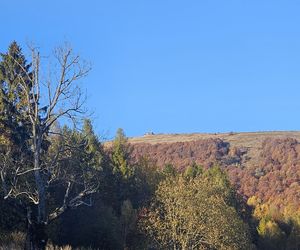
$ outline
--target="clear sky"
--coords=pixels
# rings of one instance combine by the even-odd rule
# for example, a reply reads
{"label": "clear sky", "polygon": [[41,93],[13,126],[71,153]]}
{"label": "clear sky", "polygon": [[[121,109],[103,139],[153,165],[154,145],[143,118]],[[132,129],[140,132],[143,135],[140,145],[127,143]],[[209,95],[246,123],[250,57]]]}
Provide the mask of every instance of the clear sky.
{"label": "clear sky", "polygon": [[148,131],[156,133],[223,132],[234,131],[291,130],[300,130],[300,1],[282,0],[242,0],[236,1],[226,0],[105,0],[77,0],[26,0],[1,0],[1,28],[0,51],[5,51],[12,40],[16,40],[23,48],[31,40],[46,52],[65,41],[70,42],[75,50],[92,63],[93,70],[85,80],[88,96],[88,107],[94,111],[94,121],[98,132],[107,137],[112,137],[118,127],[122,127],[128,136],[141,135]]}

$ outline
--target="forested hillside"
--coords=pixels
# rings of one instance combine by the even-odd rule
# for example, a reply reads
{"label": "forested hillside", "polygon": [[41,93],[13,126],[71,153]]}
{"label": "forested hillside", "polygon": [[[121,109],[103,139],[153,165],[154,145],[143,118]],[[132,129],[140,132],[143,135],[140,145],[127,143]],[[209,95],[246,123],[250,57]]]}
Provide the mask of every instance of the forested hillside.
{"label": "forested hillside", "polygon": [[[293,137],[289,137],[289,132],[275,133],[268,133],[253,133],[251,139],[251,134],[245,134],[243,139],[243,133],[227,135],[227,138],[221,139],[217,138],[203,139],[198,139],[195,135],[196,140],[172,142],[167,139],[163,142],[156,143],[156,135],[146,137],[145,141],[149,140],[149,142],[142,142],[132,143],[133,148],[132,153],[133,161],[142,156],[147,156],[156,162],[157,166],[162,167],[167,164],[173,164],[178,170],[182,171],[192,164],[195,163],[206,168],[217,165],[223,168],[228,174],[233,185],[246,197],[256,196],[264,202],[269,201],[274,201],[277,205],[278,209],[283,209],[283,205],[288,205],[300,208],[300,144],[297,140],[300,134],[295,132]],[[135,140],[142,140],[142,138],[133,138],[130,142],[135,142]],[[237,139],[238,135],[241,139],[238,143]],[[185,140],[183,135],[180,140]]]}
{"label": "forested hillside", "polygon": [[0,243],[0,249],[48,250],[53,249],[138,249],[205,249],[209,250],[280,249],[300,249],[300,244],[299,169],[300,145],[297,139],[298,133],[289,133],[288,137],[282,134],[249,134],[245,135],[232,133],[225,135],[153,135],[129,140],[122,129],[118,129],[113,141],[103,144],[94,130],[93,124],[84,107],[84,96],[78,82],[89,73],[89,66],[82,62],[70,47],[60,47],[54,52],[59,70],[55,69],[51,78],[46,78],[39,51],[35,48],[31,48],[32,57],[28,62],[17,42],[13,42],[5,53],[0,54]]}
{"label": "forested hillside", "polygon": [[[292,220],[295,224],[299,223],[300,201],[300,144],[298,140],[300,132],[263,132],[259,133],[239,133],[219,134],[167,135],[149,135],[144,137],[131,139],[132,151],[132,160],[134,161],[140,157],[146,155],[162,168],[167,164],[171,164],[182,173],[193,164],[201,165],[204,169],[208,169],[216,165],[220,166],[228,175],[231,183],[253,209],[253,217],[261,222],[260,227],[271,226],[265,221],[272,221],[272,227],[276,227],[277,233],[273,232],[283,241],[292,230],[298,231],[289,227]],[[267,229],[259,231],[268,234]]]}

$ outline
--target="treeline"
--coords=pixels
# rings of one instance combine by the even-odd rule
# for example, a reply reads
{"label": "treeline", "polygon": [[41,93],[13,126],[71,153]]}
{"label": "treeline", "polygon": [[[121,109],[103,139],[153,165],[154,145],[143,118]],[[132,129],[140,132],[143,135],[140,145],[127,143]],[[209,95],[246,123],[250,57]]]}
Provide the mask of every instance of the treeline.
{"label": "treeline", "polygon": [[[49,154],[61,143],[68,143],[76,149],[68,151],[71,160],[62,162],[65,174],[82,175],[81,169],[91,165],[96,171],[92,173],[99,185],[97,192],[82,202],[86,203],[76,209],[69,208],[65,213],[47,227],[46,232],[48,241],[57,246],[70,245],[74,247],[91,247],[97,249],[167,249],[171,248],[182,249],[255,249],[253,232],[247,221],[249,215],[245,204],[237,195],[231,186],[225,174],[217,167],[206,170],[195,164],[189,167],[184,173],[180,173],[171,165],[166,165],[163,169],[159,169],[149,159],[141,158],[136,164],[130,164],[130,154],[131,148],[122,130],[119,130],[111,148],[105,151],[92,129],[90,121],[86,120],[81,133],[65,127],[61,128],[61,133],[68,135],[69,141],[60,142],[60,136],[53,136],[49,138]],[[22,245],[22,238],[18,239],[20,232],[28,233],[26,226],[26,219],[13,200],[9,202],[1,200],[1,238],[2,244],[8,244],[12,241],[19,240],[18,244]],[[65,187],[58,184],[49,191],[48,207],[54,207],[64,199]],[[75,145],[81,145],[80,150]],[[36,233],[42,233],[38,229]]]}
{"label": "treeline", "polygon": [[[175,144],[179,147],[156,146],[156,153],[150,150],[146,152],[129,144],[123,130],[119,129],[110,147],[104,147],[95,133],[91,121],[85,117],[79,82],[90,70],[68,46],[56,49],[54,57],[57,61],[57,70],[49,74],[43,74],[43,62],[37,49],[30,48],[32,57],[30,61],[26,59],[17,43],[13,41],[7,52],[1,54],[0,67],[0,240],[1,247],[11,249],[52,249],[56,246],[67,246],[100,249],[299,249],[299,218],[297,198],[295,203],[284,204],[277,210],[275,201],[254,195],[246,197],[232,185],[232,172],[226,170],[226,164],[238,167],[244,153],[239,149],[230,149],[230,145],[220,140],[210,140],[188,144]],[[262,178],[268,173],[256,169],[251,178]],[[273,155],[265,164],[278,160],[276,169],[280,171],[281,162]],[[166,157],[162,166],[154,159],[159,155]],[[291,160],[297,165],[297,153],[283,159]],[[185,165],[179,166],[172,162],[177,156]],[[298,190],[297,178],[292,182],[286,184]],[[284,156],[286,147],[280,146],[281,155]],[[270,148],[266,142],[266,158]]]}
{"label": "treeline", "polygon": [[[86,121],[82,133],[75,132],[65,127],[62,133],[70,133],[70,140],[75,144],[82,144],[81,151],[71,152],[73,161],[77,163],[82,162],[80,167],[72,171],[80,173],[80,168],[87,164],[97,166],[98,171],[94,172],[99,183],[99,189],[91,198],[91,203],[76,209],[70,209],[49,226],[46,231],[49,242],[57,246],[70,245],[74,247],[91,247],[97,249],[168,249],[172,248],[181,249],[255,249],[254,241],[255,233],[248,223],[249,213],[247,206],[236,193],[230,184],[225,174],[217,166],[206,170],[195,164],[187,168],[185,172],[180,173],[171,165],[166,165],[163,169],[159,169],[150,160],[143,158],[133,165],[129,164],[131,148],[123,132],[119,129],[111,148],[105,152],[90,126],[90,122]],[[18,210],[12,211],[9,207],[15,208],[14,204],[9,204],[1,201],[1,221],[2,243],[7,243],[15,239],[16,232],[26,232],[26,222]],[[56,202],[60,203],[65,192],[63,187],[58,186],[50,191],[49,206],[55,206]],[[50,143],[54,146],[60,143],[58,137],[51,137]],[[68,168],[69,162],[65,162],[64,167]]]}

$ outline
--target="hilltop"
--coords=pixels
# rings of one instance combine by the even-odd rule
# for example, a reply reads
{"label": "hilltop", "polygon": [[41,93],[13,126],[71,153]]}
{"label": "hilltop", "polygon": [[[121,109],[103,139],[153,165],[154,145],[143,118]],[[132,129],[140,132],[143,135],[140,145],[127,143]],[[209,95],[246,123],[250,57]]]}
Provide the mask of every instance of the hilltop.
{"label": "hilltop", "polygon": [[138,143],[148,143],[152,144],[163,143],[171,143],[178,142],[195,141],[205,139],[213,138],[214,139],[218,138],[228,142],[235,146],[241,146],[256,147],[258,142],[260,143],[267,138],[294,138],[300,141],[300,131],[263,131],[261,132],[240,132],[218,133],[201,133],[179,134],[145,134],[144,136],[128,138],[129,142],[133,144]]}
{"label": "hilltop", "polygon": [[153,145],[158,144],[169,144],[181,142],[189,142],[202,140],[215,139],[219,139],[225,142],[229,143],[231,148],[242,148],[247,150],[247,154],[248,158],[247,164],[256,164],[259,157],[260,152],[262,149],[262,143],[267,140],[274,139],[280,139],[293,138],[300,142],[300,131],[263,131],[261,132],[240,132],[218,133],[201,133],[179,134],[145,134],[144,136],[136,137],[132,137],[128,139],[130,144],[149,144]]}

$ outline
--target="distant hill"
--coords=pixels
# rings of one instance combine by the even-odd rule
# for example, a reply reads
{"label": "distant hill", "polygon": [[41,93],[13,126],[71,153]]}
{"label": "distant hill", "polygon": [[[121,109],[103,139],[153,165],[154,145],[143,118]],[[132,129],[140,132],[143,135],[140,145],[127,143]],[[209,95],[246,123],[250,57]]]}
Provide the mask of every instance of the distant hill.
{"label": "distant hill", "polygon": [[207,168],[217,164],[223,168],[228,174],[232,183],[236,186],[237,190],[246,198],[253,196],[260,198],[264,202],[270,202],[280,210],[288,205],[300,210],[300,132],[296,131],[289,131],[285,132],[260,132],[207,134],[200,133],[188,134],[161,134],[155,135],[151,134],[140,137],[129,138],[129,142],[132,146],[132,161],[135,162],[142,156],[146,156],[151,159],[160,167],[170,163],[179,169],[183,171],[186,167],[194,162]]}

